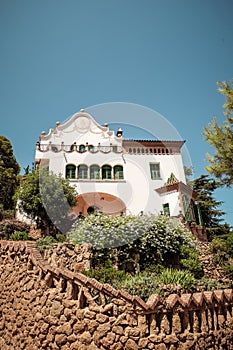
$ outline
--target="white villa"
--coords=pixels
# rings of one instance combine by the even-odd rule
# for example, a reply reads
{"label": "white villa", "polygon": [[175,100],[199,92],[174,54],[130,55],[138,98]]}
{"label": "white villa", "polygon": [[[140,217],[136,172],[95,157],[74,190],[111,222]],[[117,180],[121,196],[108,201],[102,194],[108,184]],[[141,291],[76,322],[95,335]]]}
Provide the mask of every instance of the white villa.
{"label": "white villa", "polygon": [[78,214],[86,216],[90,212],[97,210],[113,215],[135,215],[146,213],[164,214],[176,217],[182,216],[189,222],[195,222],[201,225],[201,216],[195,201],[195,194],[186,182],[181,152],[184,141],[138,140],[128,140],[124,139],[121,127],[115,132],[109,129],[108,124],[101,126],[91,116],[82,109],[63,124],[57,122],[55,128],[49,130],[48,134],[43,131],[36,146],[36,167],[48,167],[50,171],[69,179],[70,183],[76,187],[78,195],[78,206],[73,210]]}

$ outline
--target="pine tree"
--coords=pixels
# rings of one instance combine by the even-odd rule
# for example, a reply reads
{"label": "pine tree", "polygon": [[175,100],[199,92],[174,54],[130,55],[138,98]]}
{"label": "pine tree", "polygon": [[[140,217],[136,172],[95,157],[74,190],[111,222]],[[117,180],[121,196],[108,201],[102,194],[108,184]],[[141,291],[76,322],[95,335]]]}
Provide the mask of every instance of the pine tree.
{"label": "pine tree", "polygon": [[229,186],[233,185],[233,168],[232,164],[233,144],[233,79],[230,85],[226,82],[218,83],[219,88],[219,92],[225,96],[226,101],[224,105],[224,112],[226,119],[223,125],[219,126],[215,117],[212,121],[204,130],[204,134],[206,139],[209,144],[215,148],[215,152],[214,156],[207,154],[207,158],[210,164],[206,168],[209,173],[213,175],[220,180],[221,184]]}
{"label": "pine tree", "polygon": [[216,201],[214,197],[213,192],[220,186],[219,182],[214,180],[208,175],[201,175],[199,178],[195,179],[192,183],[194,191],[197,193],[197,201],[200,207],[202,215],[203,223],[206,228],[208,238],[213,238],[213,236],[221,235],[229,233],[230,228],[228,224],[224,223],[224,224],[220,223],[223,221],[222,217],[225,213],[218,208],[224,202],[220,201]]}

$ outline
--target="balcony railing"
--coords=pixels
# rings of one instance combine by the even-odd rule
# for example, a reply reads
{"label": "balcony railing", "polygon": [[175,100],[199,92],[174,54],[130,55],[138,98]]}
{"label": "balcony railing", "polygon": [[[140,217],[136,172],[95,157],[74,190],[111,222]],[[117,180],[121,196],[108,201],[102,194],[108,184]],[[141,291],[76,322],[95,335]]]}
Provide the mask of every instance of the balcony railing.
{"label": "balcony railing", "polygon": [[50,151],[56,153],[63,151],[62,152],[70,153],[73,152],[83,153],[87,152],[92,153],[102,152],[103,153],[108,153],[112,152],[117,153],[122,153],[123,148],[120,146],[111,145],[107,146],[103,146],[99,144],[96,146],[85,144],[87,145],[78,145],[75,143],[71,145],[65,145],[64,143],[58,144],[54,144],[51,142],[47,144],[42,144],[44,143],[37,142],[36,146],[36,150],[42,152],[48,152]]}

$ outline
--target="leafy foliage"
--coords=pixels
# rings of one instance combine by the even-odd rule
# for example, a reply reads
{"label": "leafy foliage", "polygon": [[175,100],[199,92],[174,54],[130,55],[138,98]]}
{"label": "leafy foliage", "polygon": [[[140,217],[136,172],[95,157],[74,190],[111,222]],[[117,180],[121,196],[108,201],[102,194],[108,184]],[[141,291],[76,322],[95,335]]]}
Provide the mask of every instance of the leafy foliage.
{"label": "leafy foliage", "polygon": [[210,245],[210,252],[214,254],[214,257],[213,262],[216,264],[223,265],[228,261],[229,257],[227,244],[225,239],[216,237],[216,238],[213,239]]}
{"label": "leafy foliage", "polygon": [[233,232],[231,232],[227,237],[226,241],[227,251],[229,255],[229,256],[233,258]]}
{"label": "leafy foliage", "polygon": [[206,168],[208,172],[218,178],[222,184],[229,186],[233,185],[233,169],[232,165],[233,143],[233,80],[230,85],[226,82],[218,82],[219,90],[225,97],[226,101],[224,105],[224,114],[226,115],[226,119],[223,125],[221,126],[218,125],[216,118],[214,118],[210,124],[204,129],[204,134],[207,141],[215,150],[214,157],[208,154],[207,158],[210,164]]}
{"label": "leafy foliage", "polygon": [[116,284],[117,289],[123,289],[132,295],[137,295],[141,298],[146,301],[150,295],[155,294],[161,294],[162,290],[160,284],[158,280],[157,275],[146,272],[144,272],[133,276],[129,276],[124,280],[120,283]]}
{"label": "leafy foliage", "polygon": [[19,174],[20,168],[13,154],[12,146],[10,142],[6,137],[0,135],[0,203],[2,204],[3,210],[13,209],[14,203],[13,197],[16,189],[18,185],[18,181],[17,176]]}
{"label": "leafy foliage", "polygon": [[30,228],[28,224],[18,221],[15,219],[6,219],[0,222],[0,239],[9,239],[10,235],[18,231],[29,232]]}
{"label": "leafy foliage", "polygon": [[127,258],[125,251],[139,251],[144,257],[145,262],[153,260],[163,260],[167,253],[178,253],[182,244],[186,244],[189,246],[195,246],[194,240],[191,234],[180,222],[164,216],[157,216],[153,214],[138,216],[117,216],[113,217],[105,214],[98,213],[87,216],[84,220],[80,220],[69,234],[70,241],[76,244],[88,243],[92,244],[97,250],[115,247],[119,247],[120,253],[125,258]]}
{"label": "leafy foliage", "polygon": [[76,190],[70,185],[68,180],[63,179],[59,176],[52,173],[49,173],[47,169],[40,170],[42,171],[37,170],[27,175],[23,180],[20,187],[16,193],[16,197],[18,201],[19,209],[23,210],[27,214],[33,219],[36,220],[38,227],[45,228],[45,227],[54,226],[60,231],[64,233],[70,228],[73,222],[70,214],[72,206],[76,205]]}
{"label": "leafy foliage", "polygon": [[144,227],[145,222],[140,217],[132,216],[115,216],[115,217],[105,214],[97,212],[88,216],[83,220],[78,220],[72,231],[69,233],[69,237],[72,242],[76,244],[80,244],[87,243],[92,245],[98,249],[103,249],[105,248],[122,246],[126,244],[131,244],[136,238],[141,236],[143,231],[147,228]]}
{"label": "leafy foliage", "polygon": [[93,278],[94,278],[100,282],[103,283],[108,283],[112,285],[113,286],[120,285],[118,284],[126,278],[126,275],[124,271],[113,269],[115,268],[110,267],[104,268],[106,267],[103,267],[99,269],[97,268],[95,269],[91,268],[90,270],[82,272],[87,276]]}
{"label": "leafy foliage", "polygon": [[192,273],[188,271],[184,270],[179,270],[168,268],[163,270],[159,276],[159,281],[167,285],[173,284],[174,285],[178,285],[182,287],[187,291],[192,289],[193,288],[197,285],[197,282]]}
{"label": "leafy foliage", "polygon": [[196,249],[186,246],[183,245],[181,248],[181,258],[180,262],[181,268],[186,270],[190,272],[194,275],[195,278],[199,278],[203,276],[203,270],[202,265],[199,258],[199,255]]}
{"label": "leafy foliage", "polygon": [[11,240],[19,241],[20,240],[29,240],[29,237],[28,232],[22,231],[17,231],[13,233],[12,233],[9,238]]}
{"label": "leafy foliage", "polygon": [[48,236],[41,238],[37,240],[36,245],[36,246],[40,253],[42,253],[47,249],[52,249],[53,245],[53,243],[57,243],[56,239],[51,236]]}

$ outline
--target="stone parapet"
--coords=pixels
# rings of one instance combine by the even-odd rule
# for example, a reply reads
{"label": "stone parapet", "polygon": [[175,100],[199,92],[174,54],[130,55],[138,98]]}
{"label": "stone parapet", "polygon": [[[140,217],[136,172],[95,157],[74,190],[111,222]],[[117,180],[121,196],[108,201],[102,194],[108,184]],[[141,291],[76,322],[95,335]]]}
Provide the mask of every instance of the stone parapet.
{"label": "stone parapet", "polygon": [[100,350],[123,349],[133,350],[162,349],[167,350],[184,349],[233,349],[233,320],[232,315],[233,293],[231,289],[178,295],[173,294],[164,299],[157,295],[151,295],[146,303],[137,296],[133,296],[122,290],[117,290],[108,284],[103,284],[78,272],[74,272],[62,266],[52,265],[45,260],[37,250],[34,242],[24,242],[0,241],[0,350],[24,349],[29,350],[52,349],[80,349]]}

